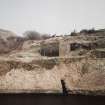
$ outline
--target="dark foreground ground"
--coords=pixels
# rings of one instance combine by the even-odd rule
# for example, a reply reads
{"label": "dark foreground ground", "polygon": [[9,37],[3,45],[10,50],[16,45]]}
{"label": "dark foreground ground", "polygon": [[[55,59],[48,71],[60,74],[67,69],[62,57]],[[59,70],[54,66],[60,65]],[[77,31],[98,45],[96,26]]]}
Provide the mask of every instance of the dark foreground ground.
{"label": "dark foreground ground", "polygon": [[0,94],[0,105],[105,105],[105,96],[89,96],[77,95],[73,95],[65,96],[58,94]]}

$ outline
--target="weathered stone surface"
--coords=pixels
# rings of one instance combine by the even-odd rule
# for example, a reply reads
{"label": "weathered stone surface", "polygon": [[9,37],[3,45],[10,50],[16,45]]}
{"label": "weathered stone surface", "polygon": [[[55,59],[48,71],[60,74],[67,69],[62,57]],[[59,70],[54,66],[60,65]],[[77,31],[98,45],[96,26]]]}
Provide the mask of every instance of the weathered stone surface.
{"label": "weathered stone surface", "polygon": [[[63,87],[65,87],[66,91],[70,94],[82,94],[105,95],[105,42],[104,44],[105,40],[104,32],[99,32],[97,33],[92,33],[91,35],[87,35],[85,36],[79,33],[78,32],[78,36],[71,36],[52,38],[45,40],[36,41],[30,40],[26,41],[21,44],[21,49],[12,50],[10,53],[0,55],[0,92],[4,92],[8,93],[10,92],[17,93],[23,92],[28,93],[32,92],[37,93],[63,93],[64,91]],[[58,44],[57,45],[57,51],[59,52],[59,56],[55,57],[56,56],[51,57],[45,56],[47,55],[43,56],[38,52],[42,49],[43,42],[47,47],[46,53],[51,51],[51,55],[56,49],[49,47],[52,47],[51,43],[60,43]],[[61,82],[63,81],[64,83]]]}
{"label": "weathered stone surface", "polygon": [[99,91],[100,91],[100,93],[100,95],[102,91],[103,92],[105,89],[105,59],[102,60],[98,59],[89,59],[87,60],[83,60],[78,62],[78,61],[74,63],[69,64],[67,67],[69,68],[69,72],[67,76],[65,76],[65,80],[66,84],[67,87],[69,92],[71,93],[72,92],[77,93],[75,92],[80,93],[85,93],[83,94],[87,93],[86,94],[88,93],[88,95],[90,90],[90,95],[92,91],[94,94],[99,94],[99,93],[96,92]]}

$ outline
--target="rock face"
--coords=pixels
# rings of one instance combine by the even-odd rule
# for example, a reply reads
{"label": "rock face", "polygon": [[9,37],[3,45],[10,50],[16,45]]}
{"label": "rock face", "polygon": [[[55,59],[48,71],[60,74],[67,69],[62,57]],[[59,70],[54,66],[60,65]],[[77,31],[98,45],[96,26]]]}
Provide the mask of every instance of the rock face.
{"label": "rock face", "polygon": [[[23,92],[28,93],[32,92],[37,93],[54,93],[83,94],[104,95],[105,95],[105,30],[98,30],[100,31],[87,33],[81,32],[74,36],[68,36],[51,38],[46,40],[41,40],[37,41],[33,40],[22,41],[25,42],[21,44],[21,49],[12,49],[12,53],[7,53],[0,56],[0,92],[7,92],[5,93],[12,92]],[[15,43],[12,39],[11,43]],[[20,43],[22,42],[20,41],[16,41]]]}

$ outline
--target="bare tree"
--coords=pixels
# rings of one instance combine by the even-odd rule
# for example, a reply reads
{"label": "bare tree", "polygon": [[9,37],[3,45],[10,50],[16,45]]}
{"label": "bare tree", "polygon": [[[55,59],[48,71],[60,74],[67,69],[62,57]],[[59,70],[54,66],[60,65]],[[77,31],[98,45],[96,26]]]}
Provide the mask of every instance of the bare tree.
{"label": "bare tree", "polygon": [[40,36],[43,38],[41,39],[45,39],[43,40],[48,39],[52,37],[48,34],[44,34]]}
{"label": "bare tree", "polygon": [[40,33],[39,33],[35,31],[27,31],[23,34],[24,36],[27,40],[40,40],[41,38],[41,37]]}

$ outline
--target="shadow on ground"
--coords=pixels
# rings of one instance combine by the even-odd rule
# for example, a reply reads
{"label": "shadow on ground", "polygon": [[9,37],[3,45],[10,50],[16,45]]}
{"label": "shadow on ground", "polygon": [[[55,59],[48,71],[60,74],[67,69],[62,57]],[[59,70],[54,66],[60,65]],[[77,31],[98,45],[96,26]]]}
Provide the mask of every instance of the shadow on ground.
{"label": "shadow on ground", "polygon": [[105,96],[91,96],[75,95],[65,95],[67,96],[60,94],[0,94],[0,105],[105,105]]}

